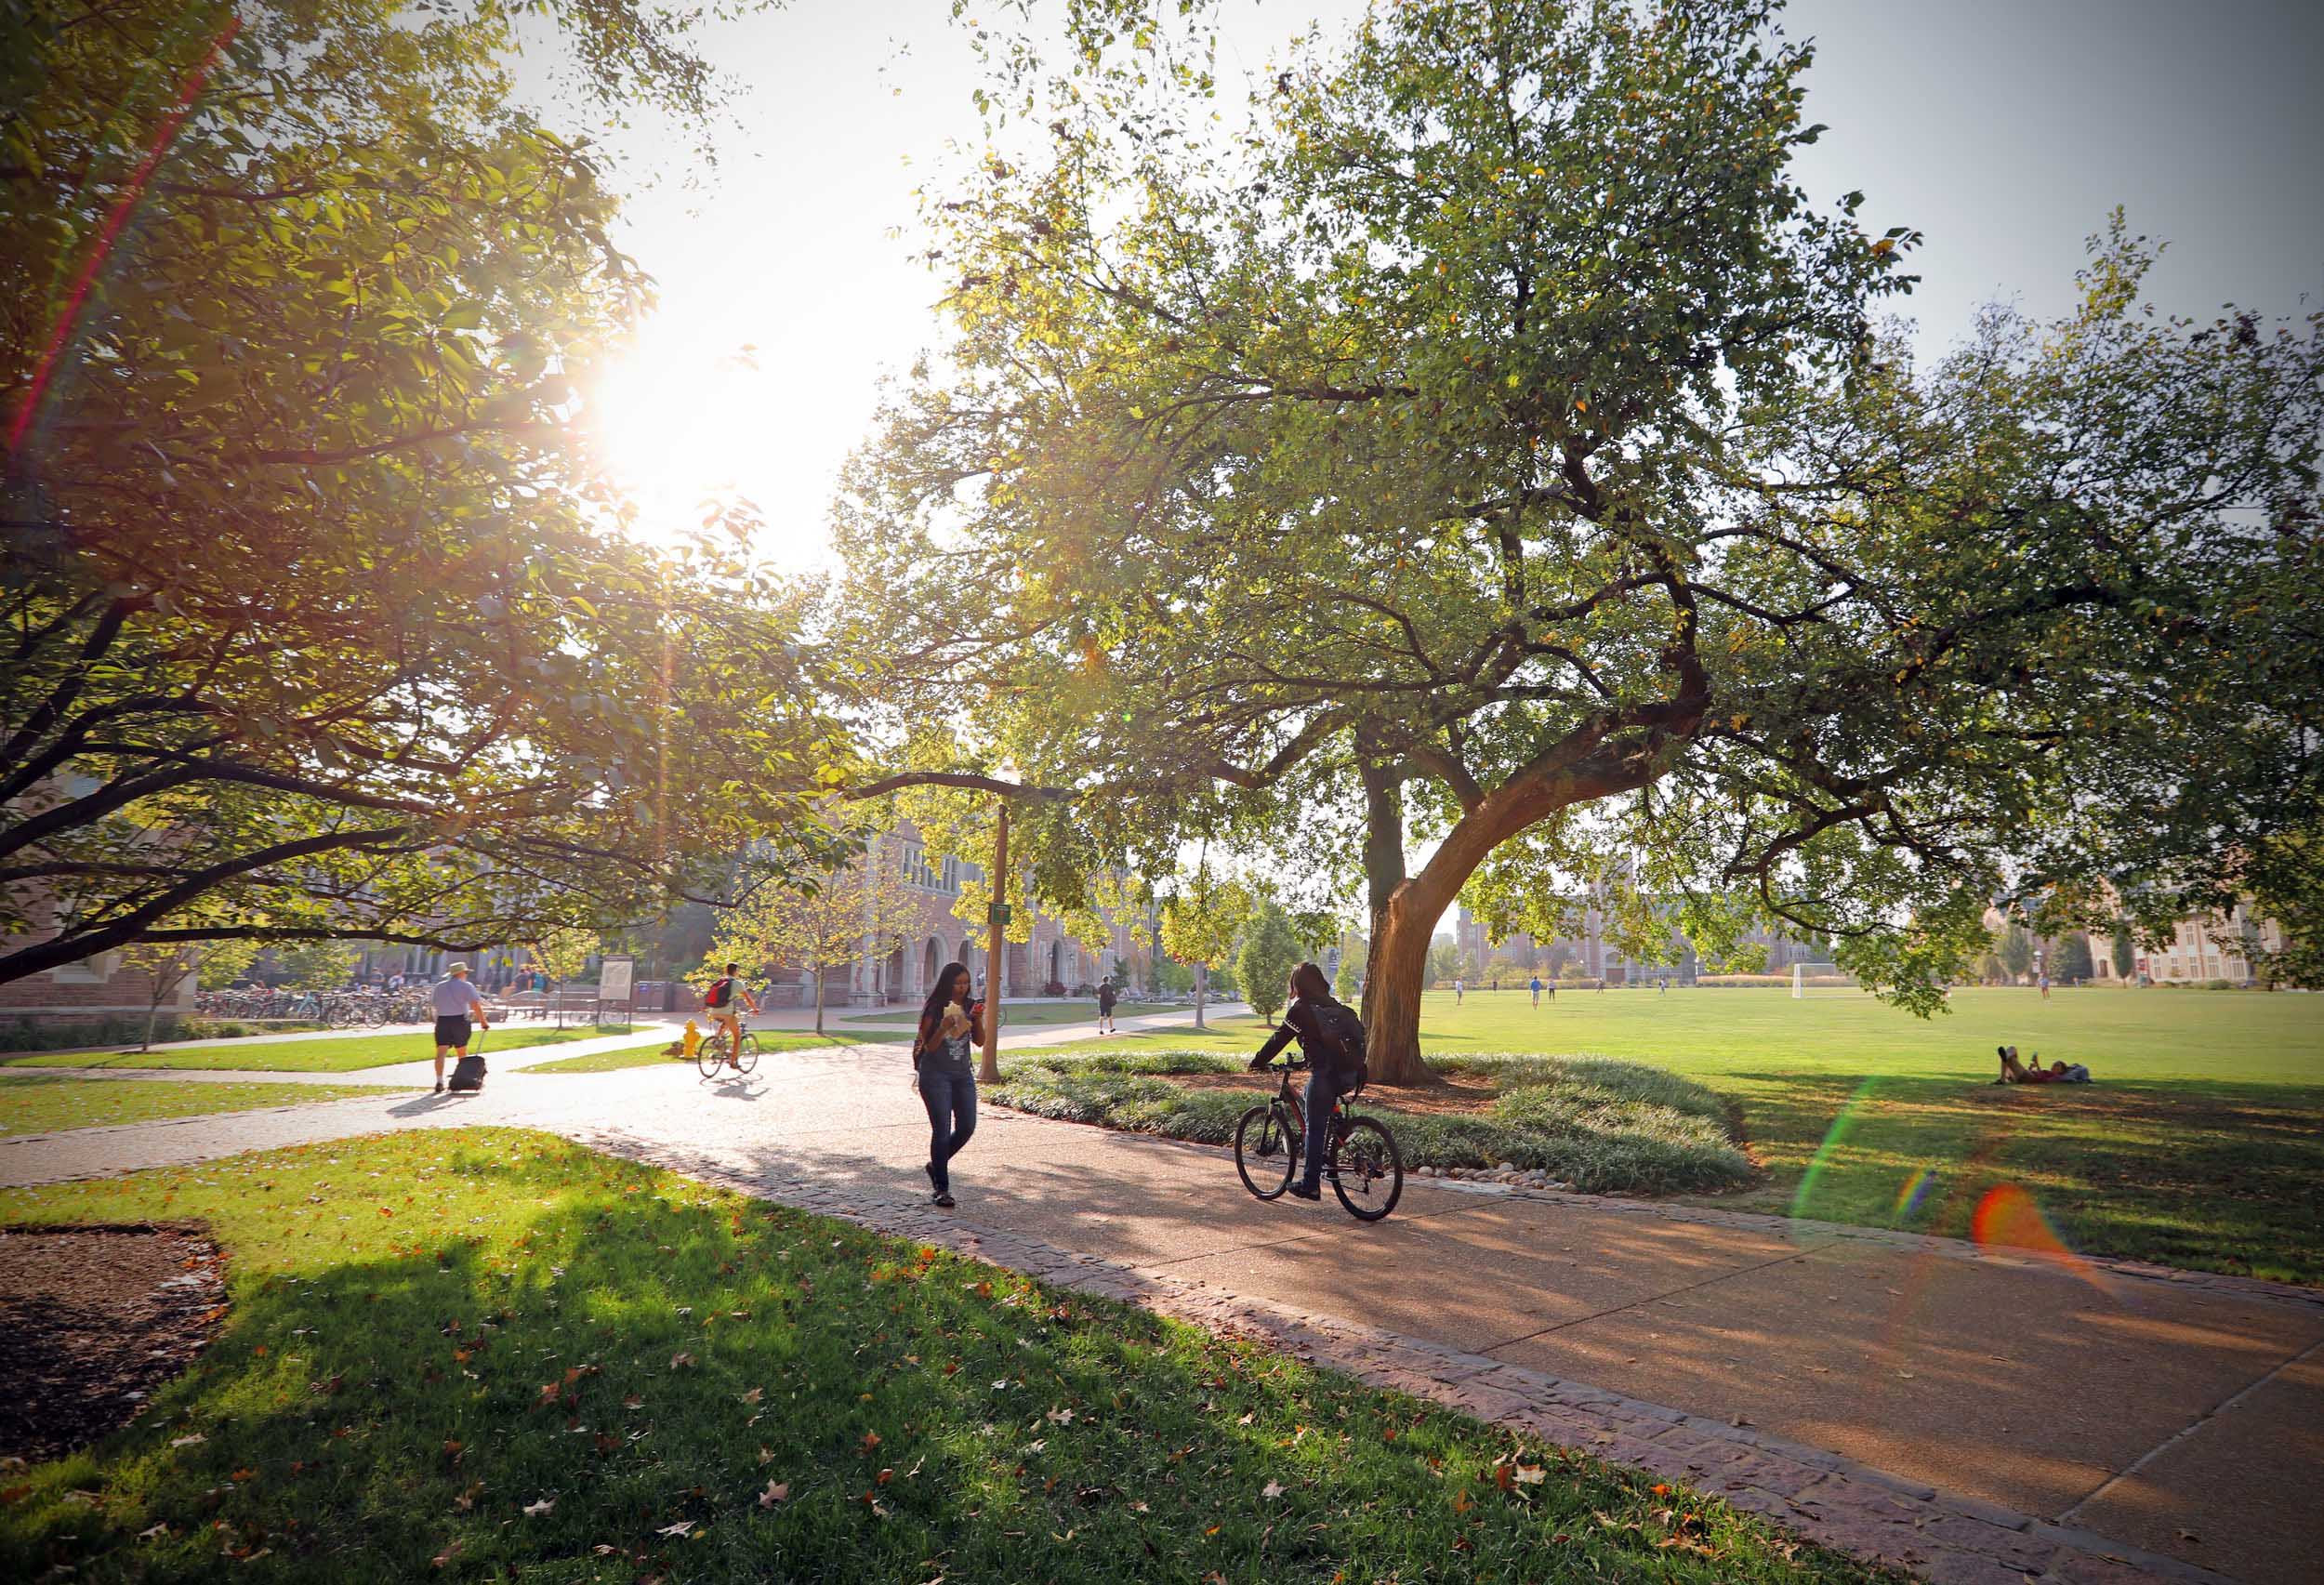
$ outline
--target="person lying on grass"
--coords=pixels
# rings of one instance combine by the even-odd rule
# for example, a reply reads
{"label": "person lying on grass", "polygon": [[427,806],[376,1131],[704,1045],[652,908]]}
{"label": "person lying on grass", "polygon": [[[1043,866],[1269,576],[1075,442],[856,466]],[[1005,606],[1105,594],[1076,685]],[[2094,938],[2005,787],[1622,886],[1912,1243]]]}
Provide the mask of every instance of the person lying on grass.
{"label": "person lying on grass", "polygon": [[2091,1083],[2092,1079],[2088,1067],[2080,1063],[2069,1065],[2062,1061],[2055,1061],[2046,1069],[2040,1064],[2037,1055],[2031,1066],[2021,1064],[2015,1046],[1997,1046],[2002,1074],[1994,1083],[2038,1084],[2063,1083]]}

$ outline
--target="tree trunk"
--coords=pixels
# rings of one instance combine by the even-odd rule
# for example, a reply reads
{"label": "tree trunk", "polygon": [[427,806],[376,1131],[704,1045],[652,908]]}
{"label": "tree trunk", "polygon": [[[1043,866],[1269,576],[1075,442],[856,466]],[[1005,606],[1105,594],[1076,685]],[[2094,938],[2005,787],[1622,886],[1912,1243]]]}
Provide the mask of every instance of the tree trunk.
{"label": "tree trunk", "polygon": [[814,972],[815,984],[815,1020],[814,1032],[820,1036],[825,1033],[825,976],[821,969]]}
{"label": "tree trunk", "polygon": [[[1367,1064],[1374,1081],[1389,1085],[1423,1085],[1436,1082],[1420,1051],[1419,1031],[1421,990],[1433,928],[1469,877],[1499,844],[1562,809],[1644,785],[1662,773],[1658,756],[1599,750],[1552,772],[1523,774],[1476,800],[1447,833],[1420,873],[1396,880],[1382,899],[1377,888],[1389,878],[1388,834],[1376,826],[1384,811],[1396,816],[1393,870],[1402,870],[1401,824],[1393,785],[1385,797],[1369,798],[1375,828],[1367,833],[1367,862],[1374,886],[1374,932],[1369,960],[1370,984],[1365,1006]],[[1371,794],[1377,773],[1366,768],[1367,790]]]}
{"label": "tree trunk", "polygon": [[1207,1028],[1205,1019],[1208,965],[1198,963],[1195,968],[1195,1012],[1194,1028],[1199,1031]]}

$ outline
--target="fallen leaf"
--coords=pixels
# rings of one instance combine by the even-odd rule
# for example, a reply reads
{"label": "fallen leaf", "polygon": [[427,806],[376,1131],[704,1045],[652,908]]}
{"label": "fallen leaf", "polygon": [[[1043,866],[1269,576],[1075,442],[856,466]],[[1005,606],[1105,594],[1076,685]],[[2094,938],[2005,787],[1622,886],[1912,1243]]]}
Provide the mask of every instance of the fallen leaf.
{"label": "fallen leaf", "polygon": [[748,1405],[756,1405],[763,1398],[763,1388],[754,1388],[740,1395],[740,1402]]}
{"label": "fallen leaf", "polygon": [[787,1499],[790,1490],[788,1484],[771,1480],[764,1490],[759,1496],[759,1505],[764,1508],[770,1508]]}
{"label": "fallen leaf", "polygon": [[642,1407],[643,1400],[640,1395],[631,1394],[627,1396],[622,1400],[623,1406],[626,1409],[634,1410]]}
{"label": "fallen leaf", "polygon": [[1546,1472],[1543,1468],[1533,1466],[1518,1465],[1513,1468],[1513,1477],[1517,1483],[1524,1485],[1539,1485],[1546,1479]]}
{"label": "fallen leaf", "polygon": [[776,1456],[762,1445],[759,1449],[758,1458],[758,1462],[762,1466],[766,1463],[773,1460]]}
{"label": "fallen leaf", "polygon": [[442,1552],[430,1559],[431,1565],[440,1569],[446,1567],[460,1554],[463,1543],[456,1539]]}
{"label": "fallen leaf", "polygon": [[138,1533],[138,1539],[152,1539],[169,1534],[169,1526],[165,1521]]}
{"label": "fallen leaf", "polygon": [[1472,1504],[1464,1487],[1457,1494],[1452,1505],[1455,1513],[1466,1512]]}
{"label": "fallen leaf", "polygon": [[674,1369],[692,1367],[695,1362],[695,1357],[692,1353],[682,1352],[673,1355],[670,1361],[670,1367]]}
{"label": "fallen leaf", "polygon": [[555,1499],[543,1498],[532,1503],[523,1505],[522,1512],[528,1517],[544,1515],[554,1508]]}
{"label": "fallen leaf", "polygon": [[882,1439],[876,1431],[867,1431],[862,1439],[861,1447],[863,1451],[868,1452],[881,1444]]}
{"label": "fallen leaf", "polygon": [[1068,1407],[1066,1408],[1053,1408],[1048,1412],[1046,1418],[1050,1422],[1059,1424],[1070,1424],[1075,1417],[1075,1411]]}
{"label": "fallen leaf", "polygon": [[1270,1480],[1262,1489],[1262,1499],[1272,1500],[1283,1495],[1284,1489],[1279,1483]]}
{"label": "fallen leaf", "polygon": [[656,1529],[655,1534],[682,1539],[688,1536],[696,1522],[690,1520],[680,1520],[669,1526]]}
{"label": "fallen leaf", "polygon": [[206,1441],[206,1436],[202,1433],[192,1433],[188,1435],[174,1439],[170,1443],[171,1447],[181,1447],[200,1444]]}

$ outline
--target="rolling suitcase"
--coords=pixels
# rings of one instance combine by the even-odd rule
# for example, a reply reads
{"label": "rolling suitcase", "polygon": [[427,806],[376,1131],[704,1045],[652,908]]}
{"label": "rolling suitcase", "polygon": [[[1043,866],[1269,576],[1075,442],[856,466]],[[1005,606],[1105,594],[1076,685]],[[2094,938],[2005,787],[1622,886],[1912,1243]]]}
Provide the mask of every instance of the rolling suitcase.
{"label": "rolling suitcase", "polygon": [[446,1084],[449,1092],[475,1092],[481,1090],[486,1073],[480,1037],[473,1050],[458,1059]]}

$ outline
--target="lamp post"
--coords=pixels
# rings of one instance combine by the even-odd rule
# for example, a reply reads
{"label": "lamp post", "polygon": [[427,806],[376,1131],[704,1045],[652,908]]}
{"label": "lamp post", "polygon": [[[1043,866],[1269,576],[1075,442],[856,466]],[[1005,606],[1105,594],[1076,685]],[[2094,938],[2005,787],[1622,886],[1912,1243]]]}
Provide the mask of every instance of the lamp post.
{"label": "lamp post", "polygon": [[1007,898],[1009,812],[1005,797],[998,803],[992,894],[989,915],[986,1019],[978,1080],[984,1084],[998,1083],[997,1045],[1001,992],[1005,971],[1006,937],[1010,913]]}

